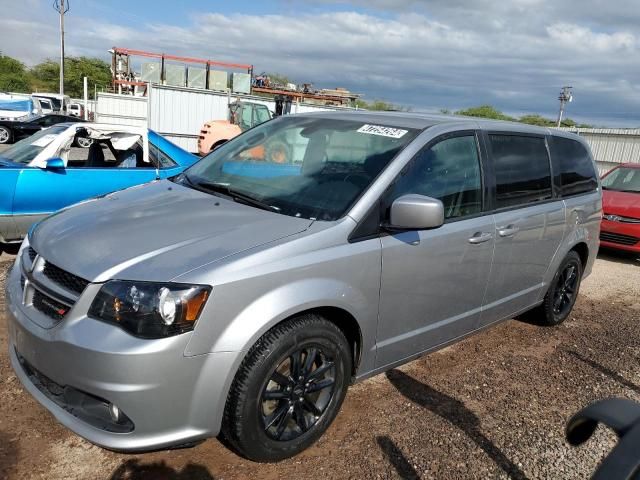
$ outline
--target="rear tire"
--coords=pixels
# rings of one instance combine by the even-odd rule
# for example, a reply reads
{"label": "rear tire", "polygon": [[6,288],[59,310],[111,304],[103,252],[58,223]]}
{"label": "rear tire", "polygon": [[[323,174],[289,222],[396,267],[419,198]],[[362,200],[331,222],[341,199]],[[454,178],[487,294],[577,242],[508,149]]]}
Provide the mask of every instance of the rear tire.
{"label": "rear tire", "polygon": [[352,364],[351,350],[342,332],[333,324],[319,315],[305,314],[276,326],[262,336],[249,351],[236,374],[226,402],[222,427],[222,434],[229,445],[241,455],[251,460],[261,462],[272,462],[291,457],[312,445],[322,435],[332,422],[340,409],[350,381]]}
{"label": "rear tire", "polygon": [[578,294],[583,271],[582,261],[579,255],[574,251],[570,251],[560,265],[551,283],[542,303],[533,313],[540,324],[547,326],[555,326],[564,322],[571,312],[575,304]]}

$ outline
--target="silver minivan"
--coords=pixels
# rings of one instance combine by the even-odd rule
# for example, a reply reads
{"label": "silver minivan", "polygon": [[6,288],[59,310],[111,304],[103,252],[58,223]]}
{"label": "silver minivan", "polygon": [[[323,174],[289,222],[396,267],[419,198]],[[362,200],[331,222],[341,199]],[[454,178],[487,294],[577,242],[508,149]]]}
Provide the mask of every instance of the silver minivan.
{"label": "silver minivan", "polygon": [[7,280],[10,355],[13,368],[26,389],[65,425],[92,442],[113,450],[138,451],[190,445],[220,434],[239,454],[256,461],[274,461],[294,455],[314,443],[334,420],[350,385],[529,310],[543,325],[557,325],[567,318],[576,300],[581,279],[590,273],[597,254],[601,211],[601,191],[592,156],[584,141],[570,133],[518,124],[406,113],[327,112],[278,118],[251,129],[212,152],[180,176],[123,190],[58,212],[34,227],[25,241]]}

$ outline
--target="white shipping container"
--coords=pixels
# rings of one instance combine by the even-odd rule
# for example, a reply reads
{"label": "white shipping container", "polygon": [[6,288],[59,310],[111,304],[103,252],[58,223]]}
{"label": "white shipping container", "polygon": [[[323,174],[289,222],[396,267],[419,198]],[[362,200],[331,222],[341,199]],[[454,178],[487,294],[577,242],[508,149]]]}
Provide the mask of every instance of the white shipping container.
{"label": "white shipping container", "polygon": [[147,98],[128,95],[115,94],[99,92],[97,98],[95,117],[95,122],[140,126],[146,126],[148,115]]}

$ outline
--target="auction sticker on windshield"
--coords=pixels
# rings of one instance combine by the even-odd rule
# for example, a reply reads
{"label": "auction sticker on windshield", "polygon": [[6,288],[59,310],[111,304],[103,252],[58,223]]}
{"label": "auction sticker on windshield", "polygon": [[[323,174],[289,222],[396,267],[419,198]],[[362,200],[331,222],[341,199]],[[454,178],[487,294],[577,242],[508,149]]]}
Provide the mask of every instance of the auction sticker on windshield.
{"label": "auction sticker on windshield", "polygon": [[362,133],[395,138],[400,138],[405,135],[408,131],[406,130],[383,126],[365,124],[361,128],[357,130],[358,133]]}
{"label": "auction sticker on windshield", "polygon": [[31,143],[31,145],[39,147],[45,147],[51,143],[57,136],[56,134],[49,134],[43,136],[35,141]]}

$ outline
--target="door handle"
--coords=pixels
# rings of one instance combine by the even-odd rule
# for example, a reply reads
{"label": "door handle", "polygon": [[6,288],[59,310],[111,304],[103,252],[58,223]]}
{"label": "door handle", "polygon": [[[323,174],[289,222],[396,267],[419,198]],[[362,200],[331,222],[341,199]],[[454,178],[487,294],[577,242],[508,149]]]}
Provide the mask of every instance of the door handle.
{"label": "door handle", "polygon": [[498,234],[502,237],[509,237],[513,236],[517,233],[519,232],[519,227],[518,227],[514,225],[509,225],[507,226],[498,228]]}
{"label": "door handle", "polygon": [[476,232],[468,241],[472,244],[478,244],[486,242],[492,239],[493,237],[494,236],[490,233],[482,232]]}

